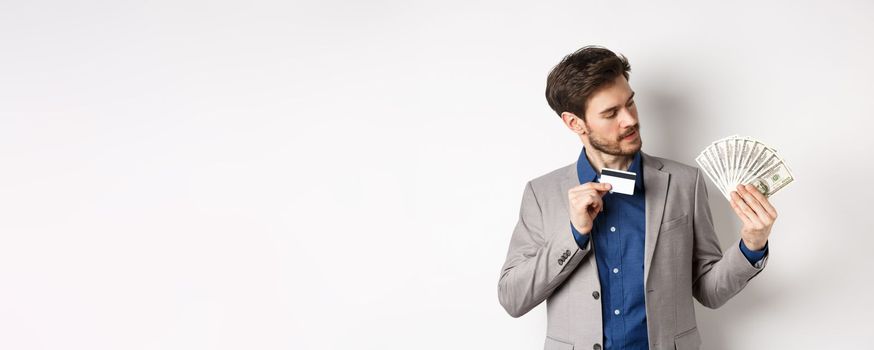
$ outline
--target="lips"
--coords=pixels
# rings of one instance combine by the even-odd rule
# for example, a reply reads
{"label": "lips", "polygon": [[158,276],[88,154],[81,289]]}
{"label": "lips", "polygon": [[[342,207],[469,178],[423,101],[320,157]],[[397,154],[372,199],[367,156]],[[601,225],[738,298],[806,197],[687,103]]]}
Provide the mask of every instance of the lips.
{"label": "lips", "polygon": [[626,139],[632,138],[636,136],[637,134],[637,130],[635,130],[630,133],[622,137],[623,140]]}

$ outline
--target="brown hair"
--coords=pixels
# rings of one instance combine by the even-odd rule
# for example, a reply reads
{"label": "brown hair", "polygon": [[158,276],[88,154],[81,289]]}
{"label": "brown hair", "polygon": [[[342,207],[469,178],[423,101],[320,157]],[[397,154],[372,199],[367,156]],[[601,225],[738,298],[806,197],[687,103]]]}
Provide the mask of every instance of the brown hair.
{"label": "brown hair", "polygon": [[592,45],[588,45],[564,57],[551,71],[548,76],[545,94],[549,106],[560,116],[562,112],[569,112],[581,117],[585,122],[585,114],[588,98],[598,89],[612,83],[621,73],[627,79],[629,79],[630,66],[627,59],[623,55],[618,55],[603,47]]}

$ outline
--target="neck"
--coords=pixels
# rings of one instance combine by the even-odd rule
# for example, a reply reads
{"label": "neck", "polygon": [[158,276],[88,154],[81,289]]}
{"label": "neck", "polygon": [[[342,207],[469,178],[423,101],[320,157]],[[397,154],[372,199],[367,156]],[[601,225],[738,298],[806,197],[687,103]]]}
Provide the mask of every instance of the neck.
{"label": "neck", "polygon": [[630,166],[633,160],[633,155],[629,156],[612,155],[601,152],[591,147],[585,147],[586,155],[591,165],[596,172],[600,173],[603,168],[608,168],[626,171]]}

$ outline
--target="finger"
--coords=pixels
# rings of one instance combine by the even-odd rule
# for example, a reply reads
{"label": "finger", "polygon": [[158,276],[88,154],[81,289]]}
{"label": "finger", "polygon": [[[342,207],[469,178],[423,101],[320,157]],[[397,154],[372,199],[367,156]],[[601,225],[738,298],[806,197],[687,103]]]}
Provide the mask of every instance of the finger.
{"label": "finger", "polygon": [[586,206],[586,212],[587,214],[591,214],[593,217],[602,211],[604,209],[597,203],[591,203]]}
{"label": "finger", "polygon": [[755,213],[745,202],[736,191],[732,191],[731,195],[734,202],[738,206],[748,219],[751,224],[757,224],[759,220],[757,215]]}
{"label": "finger", "polygon": [[593,190],[596,191],[608,191],[613,187],[608,183],[603,183],[590,182],[583,184],[572,187],[568,192],[569,193],[581,192]]}
{"label": "finger", "polygon": [[572,199],[573,200],[584,200],[592,190],[587,187],[576,187],[569,190],[568,194],[568,198]]}
{"label": "finger", "polygon": [[732,208],[736,214],[742,221],[745,225],[751,225],[751,223],[747,217],[735,202],[734,197],[730,202]]}
{"label": "finger", "polygon": [[568,191],[583,191],[588,189],[594,184],[598,184],[593,182],[592,182],[588,182],[586,183],[580,184],[573,187]]}
{"label": "finger", "polygon": [[603,203],[600,196],[597,195],[593,193],[589,193],[589,199],[588,199],[592,206],[597,209],[597,213],[603,211]]}
{"label": "finger", "polygon": [[594,192],[588,192],[589,202],[594,204],[603,205],[603,202],[601,196]]}
{"label": "finger", "polygon": [[603,196],[607,193],[612,189],[612,185],[608,183],[598,183],[590,182],[571,189],[569,191],[569,195],[572,193],[578,193],[576,192],[584,193],[588,192],[595,193],[600,196]]}
{"label": "finger", "polygon": [[569,198],[572,199],[591,201],[589,197],[595,196],[601,198],[597,191],[590,188],[586,188],[578,191],[569,192]]}
{"label": "finger", "polygon": [[740,219],[744,222],[745,225],[751,225],[752,223],[748,214],[744,210],[741,206],[742,202],[743,202],[735,191],[732,191],[730,195],[732,200],[730,202],[732,207],[735,211]]}
{"label": "finger", "polygon": [[745,202],[755,213],[759,219],[763,223],[770,223],[772,220],[769,214],[754,196],[746,187],[742,185],[738,185],[739,193]]}
{"label": "finger", "polygon": [[594,209],[595,214],[597,214],[603,211],[603,206],[598,203],[593,203],[592,205],[593,211]]}
{"label": "finger", "polygon": [[586,189],[586,186],[584,185],[579,185],[572,187],[568,192],[569,194],[572,193],[580,192]]}
{"label": "finger", "polygon": [[612,185],[608,183],[592,183],[592,187],[591,188],[598,193],[598,195],[602,196],[607,193],[612,189]]}
{"label": "finger", "polygon": [[744,187],[746,187],[748,191],[752,193],[752,194],[761,204],[768,213],[772,219],[776,219],[777,215],[776,209],[771,205],[767,197],[763,194],[754,186],[748,184]]}

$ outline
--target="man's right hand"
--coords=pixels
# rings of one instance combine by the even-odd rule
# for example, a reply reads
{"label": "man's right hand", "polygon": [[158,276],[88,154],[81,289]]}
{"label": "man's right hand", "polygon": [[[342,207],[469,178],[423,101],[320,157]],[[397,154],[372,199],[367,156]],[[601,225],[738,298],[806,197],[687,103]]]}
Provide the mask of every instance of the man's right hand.
{"label": "man's right hand", "polygon": [[604,183],[589,182],[572,188],[568,191],[569,207],[569,213],[570,219],[575,228],[582,234],[587,234],[591,231],[594,219],[603,209],[603,204],[602,197],[612,188],[610,184]]}

